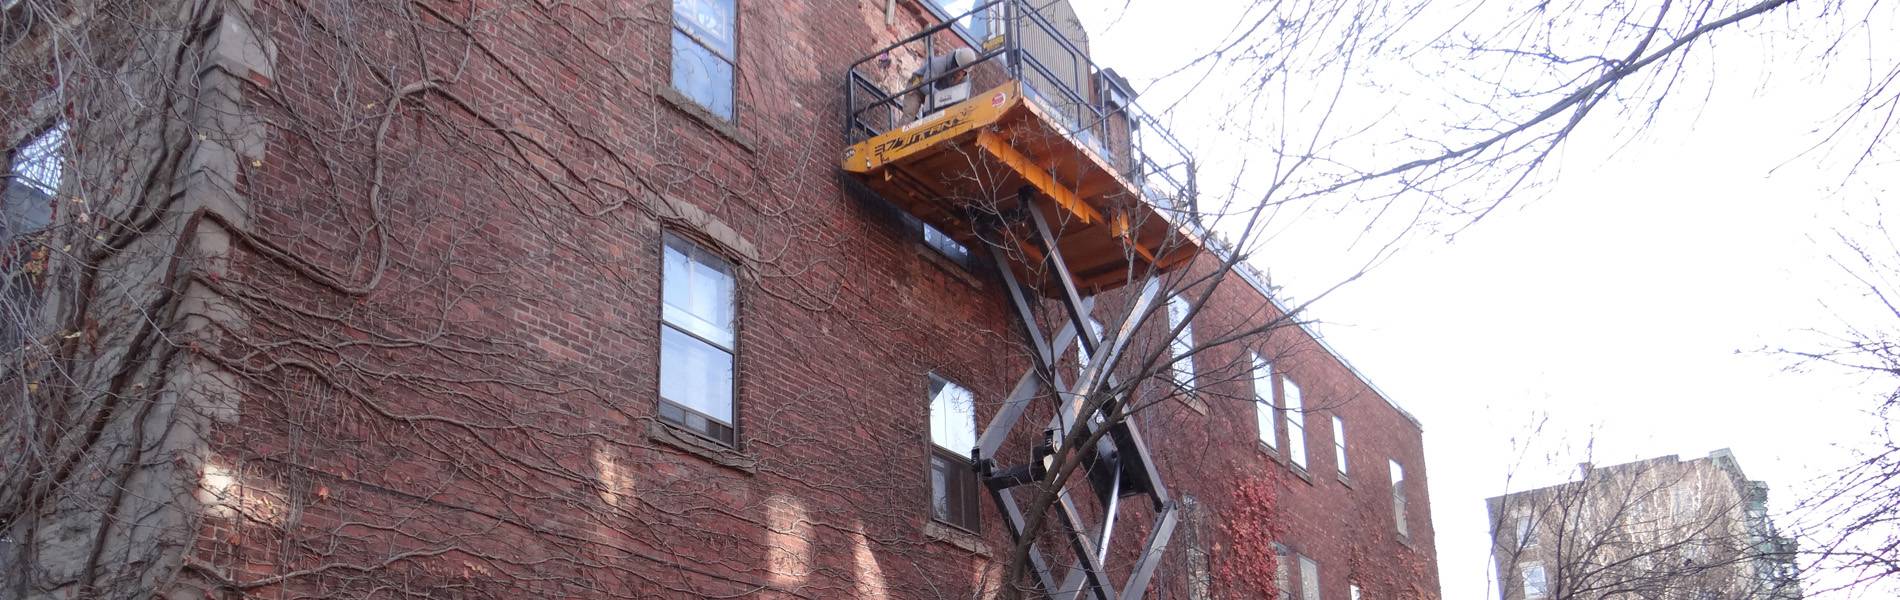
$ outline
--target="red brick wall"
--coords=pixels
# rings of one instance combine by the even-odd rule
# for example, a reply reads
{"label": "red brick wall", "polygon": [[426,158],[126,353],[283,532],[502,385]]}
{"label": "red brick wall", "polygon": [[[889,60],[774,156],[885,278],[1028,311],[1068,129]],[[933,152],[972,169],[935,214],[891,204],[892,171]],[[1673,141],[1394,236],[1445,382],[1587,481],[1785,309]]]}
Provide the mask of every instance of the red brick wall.
{"label": "red brick wall", "polygon": [[[717,123],[669,96],[667,3],[600,1],[541,8],[532,3],[422,3],[375,15],[299,4],[261,9],[278,51],[277,78],[249,98],[274,126],[267,156],[244,174],[263,249],[241,250],[239,273],[225,283],[251,323],[218,351],[246,391],[239,424],[219,433],[216,462],[231,473],[233,510],[215,514],[197,553],[210,572],[256,589],[283,587],[330,596],[393,596],[398,588],[444,597],[968,597],[999,575],[993,559],[927,536],[927,373],[941,373],[977,394],[979,429],[1029,362],[997,279],[983,267],[967,271],[937,256],[888,208],[844,189],[838,169],[842,71],[853,61],[915,28],[922,12],[899,1],[896,27],[884,27],[883,2],[741,3],[736,123]],[[1199,401],[1206,415],[1170,400],[1142,415],[1170,486],[1205,499],[1217,524],[1236,475],[1269,474],[1278,482],[1287,544],[1320,560],[1325,599],[1344,599],[1348,575],[1376,595],[1412,585],[1437,593],[1419,430],[1296,328],[1253,339],[1306,388],[1313,477],[1295,478],[1257,446],[1244,376],[1212,386]],[[739,448],[710,458],[682,448],[657,426],[660,231],[676,230],[716,247],[741,267],[738,360]],[[1246,284],[1230,277],[1196,326],[1203,335],[1268,322],[1279,314]],[[1384,459],[1404,462],[1411,501],[1411,546],[1393,541]],[[1351,424],[1353,486],[1333,478],[1329,413]],[[1186,589],[1178,544],[1157,580],[1157,596],[1179,597]],[[1001,518],[984,501],[983,537],[997,559],[1008,549]],[[1196,359],[1211,381],[1239,354],[1219,347]],[[1163,344],[1153,327],[1135,353]],[[1133,526],[1116,536],[1125,545],[1146,533]]]}

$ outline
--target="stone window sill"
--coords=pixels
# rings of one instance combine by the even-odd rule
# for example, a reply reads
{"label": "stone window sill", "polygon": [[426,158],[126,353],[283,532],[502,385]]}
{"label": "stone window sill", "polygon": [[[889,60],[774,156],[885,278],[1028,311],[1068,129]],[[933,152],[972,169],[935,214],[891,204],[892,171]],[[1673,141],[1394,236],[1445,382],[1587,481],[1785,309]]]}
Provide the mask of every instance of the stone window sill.
{"label": "stone window sill", "polygon": [[1313,480],[1311,474],[1306,468],[1292,464],[1288,464],[1289,470],[1302,481],[1309,485],[1313,485]]}
{"label": "stone window sill", "polygon": [[1285,460],[1275,447],[1267,445],[1266,443],[1257,441],[1256,448],[1261,453],[1273,462],[1284,464]]}
{"label": "stone window sill", "polygon": [[972,273],[973,267],[963,265],[944,255],[939,251],[918,240],[913,249],[927,262],[931,263],[940,270],[976,289],[980,290],[984,287],[979,279]]}
{"label": "stone window sill", "polygon": [[1202,416],[1207,416],[1209,412],[1208,404],[1199,397],[1199,394],[1191,391],[1184,391],[1178,395],[1179,400],[1190,409]]}
{"label": "stone window sill", "polygon": [[740,132],[734,121],[728,120],[712,113],[691,99],[684,96],[670,86],[661,88],[659,96],[674,108],[733,143],[748,153],[756,154],[756,149],[750,139]]}
{"label": "stone window sill", "polygon": [[754,476],[757,471],[757,459],[732,448],[662,422],[656,419],[649,419],[647,423],[647,439],[697,457],[719,466],[730,468]]}
{"label": "stone window sill", "polygon": [[992,557],[992,553],[987,543],[974,534],[939,522],[933,519],[926,522],[924,529],[925,536],[931,540],[945,543],[980,556],[986,558]]}

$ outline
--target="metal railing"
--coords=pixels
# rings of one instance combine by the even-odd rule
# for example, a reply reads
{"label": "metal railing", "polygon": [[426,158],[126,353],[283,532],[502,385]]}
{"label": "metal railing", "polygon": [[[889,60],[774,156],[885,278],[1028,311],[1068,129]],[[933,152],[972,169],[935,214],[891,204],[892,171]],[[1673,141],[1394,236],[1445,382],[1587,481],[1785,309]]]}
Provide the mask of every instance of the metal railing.
{"label": "metal railing", "polygon": [[[883,48],[850,65],[846,79],[845,143],[852,144],[891,130],[923,115],[906,113],[905,99],[918,94],[920,108],[929,104],[921,98],[940,81],[967,72],[976,91],[989,87],[975,83],[981,79],[1021,81],[1029,100],[1040,104],[1060,120],[1064,135],[1095,152],[1123,177],[1136,185],[1147,200],[1167,212],[1186,217],[1195,209],[1195,183],[1193,161],[1184,147],[1154,116],[1133,103],[1133,94],[1111,73],[1090,62],[1088,55],[1026,0],[991,0]],[[943,51],[974,44],[978,56],[972,63],[912,82],[908,73],[894,73],[897,54],[921,55],[923,65]],[[972,42],[962,31],[951,29],[971,15],[987,18],[991,39]],[[906,83],[901,89],[887,91],[869,71],[874,66]],[[1026,33],[1045,43],[1025,48]],[[1051,63],[1075,66],[1066,77]],[[1000,34],[1002,43],[991,46]]]}

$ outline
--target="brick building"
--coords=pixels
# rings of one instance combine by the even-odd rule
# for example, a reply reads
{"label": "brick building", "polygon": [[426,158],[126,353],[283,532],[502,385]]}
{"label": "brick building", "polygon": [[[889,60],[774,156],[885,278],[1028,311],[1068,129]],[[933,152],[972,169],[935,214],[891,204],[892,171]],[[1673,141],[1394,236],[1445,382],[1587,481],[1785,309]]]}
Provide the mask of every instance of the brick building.
{"label": "brick building", "polygon": [[1502,599],[1533,600],[1545,598],[1651,598],[1701,600],[1788,600],[1802,598],[1793,540],[1780,534],[1767,514],[1767,483],[1748,480],[1731,452],[1723,448],[1706,457],[1683,461],[1674,455],[1603,467],[1584,463],[1577,481],[1487,499],[1492,524],[1493,554]]}
{"label": "brick building", "polygon": [[[1046,451],[1092,457],[1033,534],[1040,572],[1019,581],[1039,596],[1193,598],[1436,598],[1438,586],[1420,425],[1296,321],[1192,214],[1192,177],[1155,162],[1162,130],[1135,118],[1127,83],[1087,62],[1088,40],[1065,3],[920,1],[784,3],[707,0],[285,2],[190,0],[105,5],[28,0],[5,7],[8,250],[6,404],[0,447],[14,455],[0,493],[0,568],[8,597],[963,598],[996,596],[1026,516],[1000,499],[1007,468],[1030,474]],[[1039,197],[960,204],[894,195],[891,171],[859,173],[839,165],[850,144],[915,130],[928,143],[961,104],[906,106],[909,75],[939,56],[980,60],[956,67],[975,88],[1014,90],[991,105],[1055,133],[1053,141],[995,140],[1001,125],[956,133],[1000,157],[935,168],[924,188],[964,177],[978,188],[1039,171]],[[1037,239],[1026,215],[1048,205],[1055,231]],[[1094,430],[1091,444],[1051,443]]]}

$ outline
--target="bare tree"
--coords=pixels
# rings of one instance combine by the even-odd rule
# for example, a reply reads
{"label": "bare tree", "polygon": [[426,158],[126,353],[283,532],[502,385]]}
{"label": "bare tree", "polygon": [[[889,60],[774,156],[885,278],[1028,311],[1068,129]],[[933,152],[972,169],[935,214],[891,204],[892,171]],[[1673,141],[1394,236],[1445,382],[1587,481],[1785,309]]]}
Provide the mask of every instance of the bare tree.
{"label": "bare tree", "polygon": [[1706,458],[1680,462],[1673,456],[1604,467],[1583,462],[1576,480],[1487,499],[1493,538],[1492,553],[1502,597],[1513,600],[1606,598],[1767,600],[1801,598],[1792,542],[1778,534],[1766,516],[1766,485],[1745,480],[1732,455],[1721,450]]}
{"label": "bare tree", "polygon": [[1900,528],[1894,525],[1900,517],[1900,443],[1895,436],[1895,412],[1900,406],[1900,344],[1900,304],[1895,304],[1900,275],[1900,249],[1880,213],[1883,207],[1877,200],[1868,210],[1874,215],[1862,227],[1835,232],[1833,260],[1860,297],[1826,302],[1841,319],[1838,323],[1812,329],[1817,338],[1810,343],[1774,350],[1803,369],[1826,368],[1862,378],[1875,390],[1888,390],[1870,399],[1865,410],[1872,425],[1863,437],[1849,435],[1847,445],[1854,453],[1854,461],[1822,479],[1823,485],[1802,503],[1799,514],[1806,554],[1821,568],[1839,576],[1828,581],[1825,589],[1890,589],[1900,578]]}

